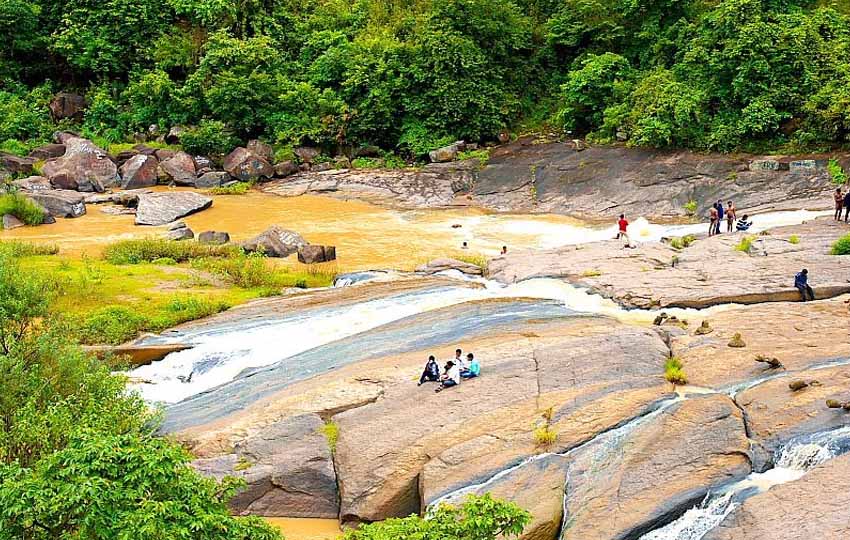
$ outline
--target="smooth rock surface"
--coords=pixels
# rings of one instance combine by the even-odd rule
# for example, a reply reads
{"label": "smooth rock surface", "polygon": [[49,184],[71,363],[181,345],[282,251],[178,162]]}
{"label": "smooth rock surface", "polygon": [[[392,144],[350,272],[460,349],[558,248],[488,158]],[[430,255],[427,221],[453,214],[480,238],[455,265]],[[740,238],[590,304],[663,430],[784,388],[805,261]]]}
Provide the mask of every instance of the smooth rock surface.
{"label": "smooth rock surface", "polygon": [[307,245],[307,242],[298,233],[288,230],[276,225],[275,224],[259,235],[249,240],[242,243],[242,248],[249,252],[262,251],[266,256],[273,257],[287,257],[292,254],[297,252],[299,248]]}
{"label": "smooth rock surface", "polygon": [[204,210],[212,205],[212,199],[193,192],[182,191],[178,192],[164,192],[144,194],[139,195],[135,224],[140,225],[165,225],[188,215]]}
{"label": "smooth rock surface", "polygon": [[230,239],[230,235],[226,232],[208,231],[203,231],[198,236],[198,242],[204,244],[215,245],[219,245],[229,243]]}
{"label": "smooth rock surface", "polygon": [[707,534],[703,540],[846,540],[850,535],[850,454],[829,461],[817,467],[798,480],[772,488],[747,500],[735,510],[715,529]]}
{"label": "smooth rock surface", "polygon": [[464,274],[471,275],[475,275],[479,276],[483,274],[483,270],[480,266],[470,263],[451,258],[442,258],[433,260],[416,268],[416,272],[430,274],[434,274],[440,272],[452,270],[456,270]]}
{"label": "smooth rock surface", "polygon": [[221,171],[214,171],[205,173],[196,179],[194,185],[198,188],[203,189],[216,188],[231,180],[230,176],[227,172]]}
{"label": "smooth rock surface", "polygon": [[53,188],[49,180],[41,176],[32,176],[23,178],[12,181],[12,185],[23,191],[29,192],[36,191],[43,191],[52,190]]}
{"label": "smooth rock surface", "polygon": [[10,230],[22,227],[26,226],[22,221],[15,216],[11,214],[4,214],[0,220],[0,230]]}
{"label": "smooth rock surface", "polygon": [[64,190],[37,190],[26,193],[27,197],[33,200],[42,206],[52,217],[75,218],[86,214],[86,208],[83,194],[74,191]]}

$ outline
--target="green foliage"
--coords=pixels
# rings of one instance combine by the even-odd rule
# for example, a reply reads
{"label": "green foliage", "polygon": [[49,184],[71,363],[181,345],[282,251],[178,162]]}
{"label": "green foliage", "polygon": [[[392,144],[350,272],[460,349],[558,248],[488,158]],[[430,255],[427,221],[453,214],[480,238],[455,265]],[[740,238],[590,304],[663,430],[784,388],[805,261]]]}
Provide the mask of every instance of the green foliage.
{"label": "green foliage", "polygon": [[482,496],[469,495],[460,506],[441,505],[430,513],[427,519],[414,515],[404,518],[393,518],[370,524],[364,524],[360,528],[348,530],[342,540],[411,540],[432,539],[473,540],[495,540],[499,538],[511,538],[519,536],[531,519],[531,515],[513,503],[493,499],[488,493]]}
{"label": "green foliage", "polygon": [[18,87],[14,87],[10,90],[0,89],[0,140],[7,141],[11,139],[22,141],[33,139],[47,139],[52,130],[52,125],[47,107],[51,94],[49,86],[41,86],[28,90]]}
{"label": "green foliage", "polygon": [[558,440],[558,433],[553,429],[552,425],[554,414],[554,407],[549,407],[541,413],[542,420],[535,428],[532,434],[535,444],[539,448],[549,448]]}
{"label": "green foliage", "polygon": [[689,200],[686,204],[685,202],[684,208],[688,214],[692,216],[695,215],[698,207],[698,203],[694,200]]}
{"label": "green foliage", "polygon": [[834,159],[830,159],[827,166],[828,171],[831,179],[833,183],[839,185],[847,183],[847,175],[842,166]]}
{"label": "green foliage", "polygon": [[696,239],[694,235],[686,235],[682,237],[675,237],[671,239],[670,244],[672,248],[679,250],[689,247]]}
{"label": "green foliage", "polygon": [[323,425],[322,430],[323,435],[326,437],[331,454],[335,453],[336,448],[339,434],[339,428],[337,424],[332,421],[328,421]]}
{"label": "green foliage", "polygon": [[177,242],[161,239],[138,239],[114,242],[106,246],[103,251],[103,258],[112,264],[122,265],[156,261],[163,258],[167,258],[179,263],[186,262],[193,259],[215,257],[224,257],[235,256],[240,251],[237,247],[225,245],[220,246],[200,244],[196,242]]}
{"label": "green foliage", "polygon": [[477,159],[479,162],[481,168],[485,167],[489,159],[490,151],[486,148],[479,148],[481,149],[459,152],[457,158],[458,160]]}
{"label": "green foliage", "polygon": [[180,143],[186,151],[194,154],[209,155],[223,155],[229,152],[238,144],[223,122],[204,119],[197,126],[188,128],[181,136]]}
{"label": "green foliage", "polygon": [[13,240],[2,240],[0,243],[0,257],[4,256],[13,257],[25,257],[45,255],[56,255],[59,251],[59,247],[55,244],[36,244],[28,242]]}
{"label": "green foliage", "polygon": [[305,271],[293,271],[288,268],[277,265],[258,252],[247,254],[241,251],[231,256],[223,258],[203,258],[192,261],[194,268],[214,273],[228,283],[241,288],[262,288],[268,291],[267,295],[279,294],[282,289],[288,287],[304,288],[331,285],[336,277],[336,271],[333,267],[319,265],[309,268]]}
{"label": "green foliage", "polygon": [[210,191],[211,194],[216,195],[242,195],[246,194],[249,190],[251,186],[248,182],[238,182],[229,186],[223,187],[212,188]]}
{"label": "green foliage", "polygon": [[466,263],[471,264],[480,268],[486,274],[489,264],[489,259],[485,256],[480,254],[472,253],[459,253],[453,256],[453,258]]}
{"label": "green foliage", "polygon": [[788,240],[790,244],[796,245],[800,243],[800,239],[798,235],[791,235]]}
{"label": "green foliage", "polygon": [[751,251],[755,237],[751,236],[744,236],[739,243],[734,246],[734,249],[741,252],[748,253]]}
{"label": "green foliage", "polygon": [[850,234],[847,234],[834,242],[831,249],[831,255],[850,255]]}
{"label": "green foliage", "polygon": [[[11,214],[19,219],[27,225],[37,225],[42,224],[45,216],[44,210],[41,206],[24,196],[17,193],[0,194],[0,216],[7,214]],[[2,229],[2,223],[0,223],[0,229]]]}
{"label": "green foliage", "polygon": [[665,379],[674,386],[687,384],[687,378],[684,371],[683,365],[679,358],[675,357],[670,357],[665,361],[664,372]]}

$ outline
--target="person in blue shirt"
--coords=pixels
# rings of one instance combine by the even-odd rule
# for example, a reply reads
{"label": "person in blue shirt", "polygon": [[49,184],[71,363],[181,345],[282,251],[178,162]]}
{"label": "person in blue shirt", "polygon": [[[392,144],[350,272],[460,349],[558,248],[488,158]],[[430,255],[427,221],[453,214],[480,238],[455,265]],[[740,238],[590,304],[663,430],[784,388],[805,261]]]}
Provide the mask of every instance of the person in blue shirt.
{"label": "person in blue shirt", "polygon": [[461,378],[472,378],[480,376],[480,364],[478,360],[474,358],[474,354],[470,353],[467,356],[467,367],[461,371]]}
{"label": "person in blue shirt", "polygon": [[813,289],[809,286],[807,281],[808,277],[808,273],[807,269],[803,269],[803,270],[795,275],[794,285],[799,291],[801,295],[804,302],[807,301],[807,295],[811,300],[815,300]]}
{"label": "person in blue shirt", "polygon": [[715,234],[721,234],[721,229],[720,224],[724,221],[725,210],[723,205],[722,200],[718,200],[715,206],[717,208],[718,216],[718,220],[715,227]]}

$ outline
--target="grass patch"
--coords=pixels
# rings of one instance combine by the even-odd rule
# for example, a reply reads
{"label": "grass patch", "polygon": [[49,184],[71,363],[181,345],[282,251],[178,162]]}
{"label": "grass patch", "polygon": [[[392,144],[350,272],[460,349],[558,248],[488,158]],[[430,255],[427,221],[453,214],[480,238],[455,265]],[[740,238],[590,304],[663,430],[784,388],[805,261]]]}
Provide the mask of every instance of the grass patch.
{"label": "grass patch", "polygon": [[237,246],[227,245],[206,245],[195,242],[177,242],[161,239],[150,238],[119,241],[108,245],[103,251],[103,258],[110,263],[117,265],[124,265],[145,263],[167,258],[178,263],[186,262],[195,259],[215,257],[228,257],[237,256],[241,251]]}
{"label": "grass patch", "polygon": [[334,454],[336,449],[339,433],[339,428],[337,424],[331,420],[325,423],[321,430],[327,441],[331,454]]}
{"label": "grass patch", "polygon": [[687,378],[685,374],[681,360],[677,357],[671,357],[666,360],[664,367],[664,376],[666,381],[672,383],[674,390],[677,385],[683,385],[687,384]]}
{"label": "grass patch", "polygon": [[37,244],[28,242],[13,240],[7,241],[0,241],[0,255],[6,255],[12,257],[28,257],[37,256],[54,255],[59,252],[59,247],[55,244]]}
{"label": "grass patch", "polygon": [[541,413],[542,422],[538,423],[533,432],[533,438],[536,446],[540,448],[547,448],[553,445],[558,440],[558,433],[553,429],[552,424],[554,413],[553,407],[550,407]]}
{"label": "grass patch", "polygon": [[800,239],[798,235],[791,235],[788,240],[790,244],[796,245],[800,243]]}
{"label": "grass patch", "polygon": [[220,277],[228,283],[241,288],[260,288],[266,291],[265,297],[279,293],[281,289],[289,287],[302,288],[320,287],[331,286],[338,272],[335,267],[319,265],[308,266],[306,270],[294,271],[287,267],[279,266],[259,253],[245,254],[241,252],[233,256],[226,258],[206,258],[195,260],[192,264],[194,268],[210,272]]}
{"label": "grass patch", "polygon": [[477,159],[479,162],[479,166],[482,168],[486,166],[489,160],[490,154],[489,149],[485,148],[481,148],[476,150],[464,151],[458,153],[457,159],[460,160]]}
{"label": "grass patch", "polygon": [[831,252],[832,255],[850,255],[850,234],[848,234],[835,241],[836,242],[832,245]]}
{"label": "grass patch", "polygon": [[755,238],[752,236],[744,236],[739,243],[734,246],[734,249],[741,252],[748,253],[751,251]]}
{"label": "grass patch", "polygon": [[218,187],[210,189],[209,192],[214,195],[245,195],[249,190],[252,184],[245,182],[237,182],[237,183],[224,187]]}
{"label": "grass patch", "polygon": [[[0,217],[6,214],[10,214],[16,217],[28,225],[38,225],[43,223],[45,215],[43,208],[33,201],[17,193],[10,193],[8,194],[0,195]],[[2,229],[2,222],[0,222],[0,229]]]}
{"label": "grass patch", "polygon": [[675,237],[671,239],[670,244],[673,249],[680,250],[686,248],[693,244],[696,239],[694,235],[686,235],[682,237]]}
{"label": "grass patch", "polygon": [[488,259],[485,255],[477,254],[461,253],[454,256],[455,259],[478,267],[486,274],[488,267]]}
{"label": "grass patch", "polygon": [[602,271],[595,269],[591,270],[587,270],[582,273],[581,276],[585,278],[598,277],[602,275]]}
{"label": "grass patch", "polygon": [[252,467],[253,463],[248,460],[244,457],[240,457],[238,461],[234,467],[233,470],[237,472],[246,470]]}
{"label": "grass patch", "polygon": [[687,214],[691,216],[695,215],[698,207],[697,202],[694,200],[689,200],[688,202],[684,204],[684,208]]}
{"label": "grass patch", "polygon": [[847,183],[847,175],[843,168],[836,159],[830,159],[827,165],[827,169],[831,179],[833,183],[837,185],[841,185]]}

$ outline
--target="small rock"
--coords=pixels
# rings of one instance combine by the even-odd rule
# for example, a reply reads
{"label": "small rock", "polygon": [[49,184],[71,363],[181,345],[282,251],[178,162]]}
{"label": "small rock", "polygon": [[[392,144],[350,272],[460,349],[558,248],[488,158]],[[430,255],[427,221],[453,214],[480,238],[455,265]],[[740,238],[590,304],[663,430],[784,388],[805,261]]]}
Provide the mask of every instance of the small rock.
{"label": "small rock", "polygon": [[285,161],[278,163],[274,166],[275,176],[279,178],[287,177],[294,174],[299,170],[297,165],[292,161]]}
{"label": "small rock", "polygon": [[735,333],[732,338],[728,344],[729,347],[736,348],[742,348],[746,347],[746,345],[742,338],[741,333]]}
{"label": "small rock", "polygon": [[187,224],[183,221],[176,221],[168,225],[167,229],[168,231],[172,231],[180,229],[187,228]]}
{"label": "small rock", "polygon": [[215,166],[214,162],[209,158],[205,156],[193,156],[194,163],[197,171],[202,175],[201,171],[205,172],[209,172],[213,170]]}
{"label": "small rock", "polygon": [[[769,369],[784,369],[784,365],[775,357],[767,357],[760,354],[755,357],[755,362],[766,363]],[[744,347],[743,342],[740,338],[740,334],[736,334],[736,335],[742,344],[740,345],[732,345],[732,342],[730,342],[729,347]],[[733,336],[733,341],[735,339]]]}
{"label": "small rock", "polygon": [[333,165],[329,162],[322,162],[324,163],[319,163],[312,166],[311,170],[314,172],[321,172],[328,171],[332,169],[333,169]]}
{"label": "small rock", "polygon": [[749,163],[749,170],[754,171],[780,171],[780,162],[776,160],[768,159],[762,159],[760,160],[754,160]]}
{"label": "small rock", "polygon": [[311,264],[328,262],[336,260],[336,252],[334,246],[306,245],[298,248],[298,259],[300,263],[307,264]]}
{"label": "small rock", "polygon": [[49,107],[51,114],[55,120],[59,120],[71,118],[77,120],[82,120],[87,104],[85,98],[80,95],[71,93],[59,92],[50,102]]}
{"label": "small rock", "polygon": [[381,151],[379,147],[371,145],[358,148],[354,153],[354,157],[376,157],[380,156]]}
{"label": "small rock", "polygon": [[168,240],[179,241],[186,240],[194,238],[194,233],[184,222],[180,221],[169,226],[165,236]]}
{"label": "small rock", "polygon": [[155,157],[160,161],[164,161],[173,157],[177,154],[177,151],[172,150],[168,149],[155,149],[154,152]]}
{"label": "small rock", "polygon": [[320,156],[320,152],[317,148],[311,147],[302,146],[295,149],[294,153],[299,159],[303,163],[312,163],[316,157]]}
{"label": "small rock", "polygon": [[655,317],[654,322],[653,320],[653,325],[657,326],[661,326],[664,322],[669,316],[665,313],[667,312],[662,312],[662,313]]}
{"label": "small rock", "polygon": [[[148,146],[143,144],[136,144],[133,148],[137,153],[152,156],[156,156],[157,149]],[[171,155],[173,156],[173,151]]]}
{"label": "small rock", "polygon": [[714,331],[710,326],[708,321],[704,319],[699,327],[695,330],[695,335],[705,335]]}
{"label": "small rock", "polygon": [[195,187],[205,189],[219,187],[230,181],[231,177],[227,172],[221,171],[214,171],[212,172],[208,172],[200,176],[195,182]]}
{"label": "small rock", "polygon": [[230,237],[227,232],[205,231],[198,235],[198,242],[202,244],[215,245],[222,245],[230,242]]}
{"label": "small rock", "polygon": [[241,244],[244,250],[248,252],[255,252],[260,251],[270,257],[286,257],[298,251],[299,248],[307,245],[307,242],[296,232],[274,225],[256,237]]}
{"label": "small rock", "polygon": [[498,141],[503,144],[510,142],[511,138],[510,132],[502,130],[498,135]]}
{"label": "small rock", "polygon": [[841,408],[847,411],[850,411],[850,401],[845,402],[841,402],[834,399],[830,399],[826,401],[827,408],[836,409]]}
{"label": "small rock", "polygon": [[334,157],[334,166],[339,169],[347,169],[351,168],[351,163],[349,159],[343,155]]}
{"label": "small rock", "polygon": [[186,132],[186,128],[180,125],[171,127],[171,128],[165,138],[165,141],[169,144],[178,144],[182,135]]}
{"label": "small rock", "polygon": [[438,163],[450,162],[456,160],[459,150],[457,143],[429,151],[429,157],[431,162]]}
{"label": "small rock", "polygon": [[37,160],[31,157],[20,157],[12,154],[4,153],[0,153],[0,168],[4,169],[13,174],[24,175],[30,175],[34,174],[34,166]]}
{"label": "small rock", "polygon": [[0,229],[5,230],[10,230],[26,226],[22,221],[15,216],[11,214],[4,214],[2,217],[2,226]]}
{"label": "small rock", "polygon": [[788,384],[790,391],[796,392],[803,389],[808,387],[810,385],[806,381],[800,380],[795,380]]}

